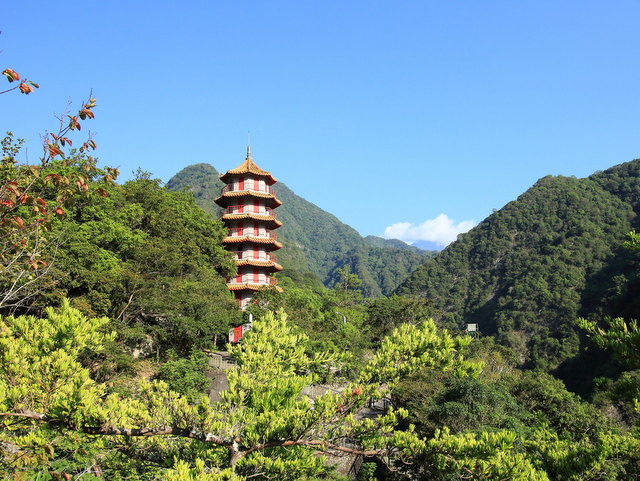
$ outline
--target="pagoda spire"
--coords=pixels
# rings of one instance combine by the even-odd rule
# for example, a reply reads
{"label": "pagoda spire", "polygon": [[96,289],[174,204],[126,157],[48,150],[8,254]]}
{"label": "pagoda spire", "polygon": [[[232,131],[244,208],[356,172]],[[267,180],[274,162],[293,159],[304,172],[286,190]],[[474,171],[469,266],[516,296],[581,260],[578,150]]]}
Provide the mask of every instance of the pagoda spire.
{"label": "pagoda spire", "polygon": [[247,147],[247,152],[245,161],[246,160],[252,160],[252,158],[250,144],[248,144]]}

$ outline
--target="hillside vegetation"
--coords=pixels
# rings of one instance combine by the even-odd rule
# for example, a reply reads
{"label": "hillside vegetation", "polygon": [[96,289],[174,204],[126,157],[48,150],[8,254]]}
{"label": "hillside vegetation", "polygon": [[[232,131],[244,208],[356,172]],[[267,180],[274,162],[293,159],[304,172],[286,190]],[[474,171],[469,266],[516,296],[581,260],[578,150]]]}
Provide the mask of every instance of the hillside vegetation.
{"label": "hillside vegetation", "polygon": [[[458,325],[449,333],[429,318],[436,316],[455,324],[455,314],[442,314],[447,295],[437,301],[419,295],[364,298],[362,282],[385,282],[380,272],[393,273],[386,253],[395,251],[376,239],[349,241],[350,228],[335,234],[334,264],[321,264],[330,257],[300,258],[325,268],[335,287],[326,289],[313,274],[297,271],[282,280],[283,292],[262,290],[248,308],[254,316],[253,328],[238,345],[228,348],[239,368],[226,372],[228,387],[215,402],[208,396],[207,355],[230,325],[237,325],[243,316],[223,282],[234,270],[234,262],[221,243],[226,231],[221,222],[198,207],[191,193],[170,191],[141,171],[134,180],[119,186],[82,158],[43,164],[40,170],[14,164],[11,139],[5,140],[0,204],[13,222],[4,222],[3,293],[13,289],[13,304],[0,308],[0,479],[69,480],[92,476],[107,479],[192,481],[301,480],[346,481],[321,454],[348,453],[366,457],[358,479],[370,481],[487,479],[585,481],[638,479],[640,454],[635,400],[640,396],[637,323],[617,319],[606,332],[589,320],[580,321],[581,328],[628,369],[623,375],[600,380],[591,404],[579,398],[547,373],[521,370],[523,352],[496,344],[492,338],[459,337]],[[634,224],[634,178],[624,171],[583,180],[547,178],[495,217],[505,216],[495,243],[512,263],[482,280],[495,290],[505,278],[518,288],[535,269],[552,272],[537,277],[556,281],[548,290],[608,292],[607,303],[593,301],[592,317],[607,309],[632,306],[640,236],[631,234],[622,252],[617,234]],[[560,325],[573,309],[586,308],[586,296],[552,300],[567,309],[559,314],[539,298],[511,300],[514,305],[539,307],[539,343],[571,342],[571,336],[544,337],[545,315]],[[302,242],[324,243],[308,223],[297,231],[300,256],[306,256]],[[470,246],[478,260],[499,265],[487,243]],[[370,399],[393,399],[392,409],[365,416]],[[480,289],[484,286],[468,282],[476,273],[470,268],[452,282]],[[305,389],[317,384],[339,386],[311,399]],[[495,333],[506,336],[527,323],[495,325]],[[328,230],[335,219],[327,213],[317,224]],[[527,252],[508,257],[523,238]],[[24,223],[26,219],[49,214],[42,222]],[[544,285],[540,281],[528,291],[531,296]],[[369,281],[356,275],[366,267]],[[68,192],[66,179],[78,179]]]}
{"label": "hillside vegetation", "polygon": [[[284,203],[277,211],[278,217],[284,224],[276,233],[285,247],[277,253],[279,261],[285,268],[285,275],[297,275],[291,271],[310,272],[318,276],[326,286],[333,286],[336,282],[338,269],[347,266],[362,279],[362,289],[367,297],[372,297],[390,294],[430,253],[405,245],[400,241],[369,237],[364,239],[356,230],[341,222],[334,216],[296,194],[280,181],[275,187],[279,199]],[[169,180],[166,187],[172,190],[188,189],[193,193],[199,206],[216,217],[219,215],[219,208],[213,201],[218,195],[223,185],[215,168],[207,164],[194,164],[183,169]]]}
{"label": "hillside vegetation", "polygon": [[580,342],[575,321],[580,316],[594,319],[609,315],[637,318],[640,311],[637,293],[639,286],[637,255],[622,248],[626,233],[640,225],[640,160],[635,160],[582,179],[571,177],[544,177],[518,198],[490,216],[447,248],[439,255],[420,266],[396,291],[401,294],[422,296],[430,300],[443,322],[460,327],[465,323],[478,323],[482,334],[495,336],[501,343],[516,350],[526,365],[551,369],[578,353]]}

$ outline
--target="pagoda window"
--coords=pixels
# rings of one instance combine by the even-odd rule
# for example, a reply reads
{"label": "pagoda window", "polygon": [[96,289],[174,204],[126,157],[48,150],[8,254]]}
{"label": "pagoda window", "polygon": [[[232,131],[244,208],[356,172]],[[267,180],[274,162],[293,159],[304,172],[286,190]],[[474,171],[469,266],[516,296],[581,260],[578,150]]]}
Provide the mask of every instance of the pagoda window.
{"label": "pagoda window", "polygon": [[238,221],[237,231],[237,235],[239,236],[243,236],[244,234],[244,224],[241,220],[239,223]]}
{"label": "pagoda window", "polygon": [[238,213],[244,213],[244,199],[241,199],[237,202],[239,202],[237,206],[238,210]]}
{"label": "pagoda window", "polygon": [[254,268],[253,271],[253,283],[259,283],[260,281],[260,277],[259,270],[258,268]]}
{"label": "pagoda window", "polygon": [[254,201],[253,199],[253,209],[254,213],[259,213],[260,211],[260,207],[259,200],[255,199]]}
{"label": "pagoda window", "polygon": [[239,191],[243,191],[244,189],[244,184],[245,180],[244,177],[240,177],[238,180],[238,189]]}

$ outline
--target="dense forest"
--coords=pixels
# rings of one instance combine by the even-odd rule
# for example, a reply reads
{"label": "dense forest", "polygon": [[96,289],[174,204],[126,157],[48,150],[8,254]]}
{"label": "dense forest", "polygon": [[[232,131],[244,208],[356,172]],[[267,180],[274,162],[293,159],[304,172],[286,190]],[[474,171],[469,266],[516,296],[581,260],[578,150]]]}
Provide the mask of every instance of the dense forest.
{"label": "dense forest", "polygon": [[[205,164],[190,166],[166,186],[142,170],[132,180],[118,185],[114,169],[96,167],[91,138],[72,151],[68,137],[79,134],[79,125],[93,118],[94,100],[90,98],[48,142],[39,166],[18,163],[22,143],[9,134],[3,139],[0,186],[0,479],[66,480],[90,477],[120,480],[231,481],[258,480],[516,480],[628,480],[640,478],[640,331],[637,324],[640,250],[637,214],[640,207],[640,160],[623,164],[585,179],[547,177],[433,258],[407,246],[375,237],[364,238],[329,214],[279,185],[285,243],[280,291],[259,291],[246,312],[240,311],[224,284],[235,271],[235,263],[221,242],[226,233],[211,204],[219,190],[216,170]],[[224,348],[236,364],[224,374],[224,388],[210,398],[211,373],[207,355]],[[237,345],[224,345],[227,330],[253,315],[252,328]],[[362,461],[347,475],[334,468],[342,458]],[[464,336],[464,323],[479,323],[480,336]]]}
{"label": "dense forest", "polygon": [[[279,260],[291,275],[313,272],[328,287],[334,286],[338,279],[338,270],[347,266],[362,279],[362,291],[369,297],[390,294],[424,259],[435,253],[419,250],[397,240],[388,240],[371,236],[364,238],[354,229],[339,221],[336,217],[297,195],[281,181],[276,186],[277,197],[284,203],[276,212],[283,225],[277,233],[285,248],[278,253]],[[193,193],[199,206],[217,217],[220,208],[212,201],[218,196],[223,185],[215,168],[208,164],[194,164],[183,169],[169,180],[166,187],[172,190],[188,190]]]}
{"label": "dense forest", "polygon": [[[547,370],[556,369],[576,383],[573,358],[580,352],[580,335],[574,319],[585,317],[595,320],[608,316],[638,318],[640,312],[638,259],[636,254],[622,247],[628,232],[638,228],[640,200],[640,160],[635,160],[582,179],[567,177],[545,177],[517,199],[493,214],[442,252],[438,257],[423,264],[398,288],[397,293],[423,296],[431,301],[445,323],[451,326],[461,326],[465,323],[478,323],[482,334],[494,336],[500,343],[516,351],[522,364]],[[590,359],[580,359],[581,364]]]}

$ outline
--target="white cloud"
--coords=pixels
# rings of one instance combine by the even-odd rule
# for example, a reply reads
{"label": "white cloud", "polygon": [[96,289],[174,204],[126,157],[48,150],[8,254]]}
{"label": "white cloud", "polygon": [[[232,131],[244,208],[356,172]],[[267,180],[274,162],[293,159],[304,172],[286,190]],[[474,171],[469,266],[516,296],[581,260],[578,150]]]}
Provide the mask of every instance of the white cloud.
{"label": "white cloud", "polygon": [[472,220],[467,220],[456,223],[445,214],[440,214],[436,218],[427,220],[418,225],[407,222],[399,222],[385,228],[383,237],[388,239],[393,238],[399,239],[409,244],[412,244],[419,241],[428,241],[436,243],[443,247],[456,240],[458,234],[466,232],[475,226],[476,222]]}

